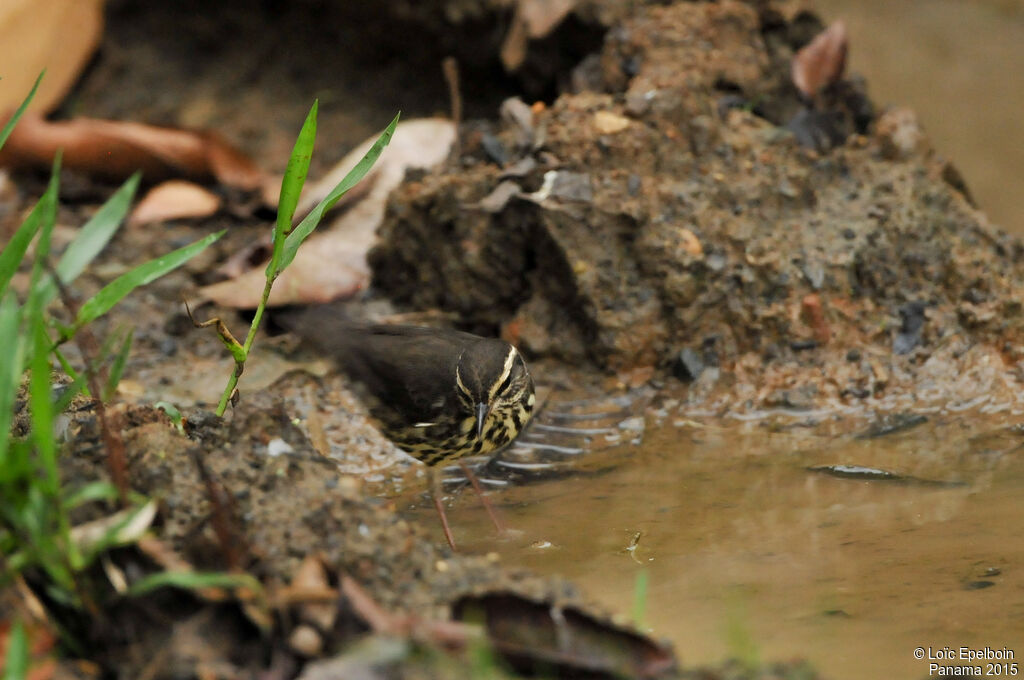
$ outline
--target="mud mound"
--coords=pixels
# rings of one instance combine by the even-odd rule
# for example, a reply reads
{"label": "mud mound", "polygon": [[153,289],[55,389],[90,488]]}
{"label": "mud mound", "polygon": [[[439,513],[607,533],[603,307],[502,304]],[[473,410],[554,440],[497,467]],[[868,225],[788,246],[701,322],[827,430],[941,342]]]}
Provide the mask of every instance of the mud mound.
{"label": "mud mound", "polygon": [[[893,111],[876,118],[859,82],[847,79],[829,87],[812,107],[800,99],[790,80],[790,59],[822,26],[806,11],[792,16],[764,3],[722,2],[646,7],[608,32],[600,58],[585,67],[590,90],[560,97],[549,107],[506,102],[500,124],[479,126],[464,135],[463,153],[442,172],[410,180],[394,195],[381,232],[382,243],[371,255],[376,285],[408,307],[454,310],[476,328],[498,328],[529,351],[616,370],[673,363],[685,347],[705,364],[725,368],[754,383],[824,379],[823,390],[843,399],[870,396],[895,385],[918,385],[917,367],[938,351],[962,374],[980,362],[1016,361],[1020,330],[1020,244],[994,228],[972,207],[957,171],[934,153],[909,111]],[[963,357],[979,341],[987,348],[979,356]]]}

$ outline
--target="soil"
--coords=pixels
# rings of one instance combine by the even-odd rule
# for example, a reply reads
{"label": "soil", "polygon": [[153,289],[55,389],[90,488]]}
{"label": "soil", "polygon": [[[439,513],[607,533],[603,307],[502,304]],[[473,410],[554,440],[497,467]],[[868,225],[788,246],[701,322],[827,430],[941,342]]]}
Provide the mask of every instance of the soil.
{"label": "soil", "polygon": [[[406,118],[447,112],[450,105],[439,62],[451,53],[459,59],[465,119],[458,153],[436,172],[411,174],[392,197],[373,253],[374,298],[387,298],[397,309],[453,312],[461,328],[505,335],[568,384],[593,383],[614,394],[648,381],[690,403],[726,408],[804,407],[921,393],[936,399],[967,400],[987,390],[1013,394],[1020,351],[1020,243],[997,231],[973,208],[954,167],[936,158],[909,111],[875,112],[855,77],[833,84],[812,103],[800,99],[788,76],[791,57],[823,27],[812,13],[766,2],[653,3],[581,2],[551,35],[528,41],[525,61],[511,74],[502,69],[501,49],[515,15],[504,1],[466,0],[350,6],[346,3],[110,3],[104,45],[63,112],[216,129],[271,170],[282,170],[313,95],[322,102],[314,177],[401,110]],[[88,642],[95,674],[69,664],[63,670],[78,676],[209,677],[464,677],[480,668],[462,627],[452,633],[436,623],[498,603],[507,618],[488,619],[488,639],[523,671],[538,666],[584,676],[678,674],[670,649],[624,626],[559,579],[506,569],[492,556],[453,555],[350,475],[386,466],[396,455],[337,376],[309,376],[299,355],[279,338],[262,341],[243,378],[241,403],[222,421],[208,412],[231,368],[215,336],[194,331],[177,302],[211,278],[216,265],[266,232],[268,220],[223,214],[203,222],[124,230],[75,292],[83,297],[131,265],[226,226],[227,237],[184,268],[132,296],[95,327],[100,336],[123,323],[135,328],[135,348],[111,419],[124,440],[131,488],[160,502],[156,537],[178,560],[200,570],[245,570],[279,598],[263,606],[238,591],[184,597],[166,589],[134,600],[103,592],[110,616],[61,621]],[[315,631],[315,651],[294,641],[308,611],[281,594],[310,559],[323,565],[339,612],[334,623]],[[92,405],[79,403],[68,415],[64,479],[78,482],[107,477],[106,459]],[[57,248],[109,191],[89,178],[65,174]],[[562,658],[522,631],[560,624],[599,640]],[[41,181],[24,173],[5,196],[0,233],[10,233]],[[120,549],[112,558],[116,568],[134,576],[163,568],[153,546]],[[815,677],[801,665],[782,668],[723,667],[691,677]],[[164,398],[183,406],[187,435],[179,434],[151,403]],[[242,314],[208,308],[235,328],[242,328]],[[584,663],[606,647],[614,650],[603,667]],[[74,520],[87,521],[110,511],[93,504]]]}

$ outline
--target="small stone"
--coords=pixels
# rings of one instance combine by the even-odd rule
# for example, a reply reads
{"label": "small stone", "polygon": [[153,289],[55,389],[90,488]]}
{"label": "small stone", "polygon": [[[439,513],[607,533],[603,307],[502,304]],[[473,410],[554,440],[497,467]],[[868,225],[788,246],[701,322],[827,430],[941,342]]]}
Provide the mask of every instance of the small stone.
{"label": "small stone", "polygon": [[618,425],[619,429],[634,432],[643,432],[645,428],[645,422],[643,416],[635,416],[621,421]]}
{"label": "small stone", "polygon": [[504,146],[498,138],[491,134],[487,133],[481,137],[481,145],[489,158],[499,166],[505,165],[508,161],[508,153]]}
{"label": "small stone", "polygon": [[696,380],[703,371],[705,367],[703,362],[697,352],[687,347],[681,350],[678,354],[673,364],[673,375],[683,382],[690,382]]}
{"label": "small stone", "polygon": [[607,111],[599,111],[594,114],[593,123],[595,130],[601,134],[614,134],[622,131],[629,127],[631,123],[629,119]]}
{"label": "small stone", "polygon": [[302,623],[293,630],[288,639],[289,647],[298,654],[307,657],[312,657],[319,656],[323,648],[323,641],[319,633],[311,626]]}
{"label": "small stone", "polygon": [[294,451],[293,447],[280,438],[275,438],[270,441],[267,446],[267,455],[271,457],[276,457],[284,454],[288,454]]}

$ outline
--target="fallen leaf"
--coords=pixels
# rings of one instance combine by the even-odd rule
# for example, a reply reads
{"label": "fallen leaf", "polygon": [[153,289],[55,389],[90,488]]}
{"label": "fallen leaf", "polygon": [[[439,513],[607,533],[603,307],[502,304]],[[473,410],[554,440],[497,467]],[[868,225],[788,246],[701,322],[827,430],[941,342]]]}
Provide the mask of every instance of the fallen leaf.
{"label": "fallen leaf", "polygon": [[135,226],[176,219],[207,217],[216,213],[221,204],[221,199],[214,193],[194,183],[181,180],[169,180],[152,188],[133,210],[128,220],[129,225]]}
{"label": "fallen leaf", "polygon": [[102,33],[104,0],[4,0],[0,5],[0,62],[3,66],[3,79],[0,91],[0,116],[19,106],[44,68],[46,73],[30,106],[30,110],[49,111],[56,107],[74,84],[96,48]]}
{"label": "fallen leaf", "polygon": [[840,20],[833,23],[795,54],[791,66],[791,77],[794,84],[806,97],[812,98],[823,88],[840,80],[844,72],[848,46],[847,34],[844,22]]}
{"label": "fallen leaf", "polygon": [[458,620],[478,621],[485,626],[488,640],[519,668],[534,669],[544,668],[548,674],[558,676],[597,675],[616,677],[651,678],[668,674],[676,668],[676,661],[671,649],[637,632],[599,619],[577,608],[544,601],[533,601],[515,593],[497,591],[484,594],[464,597],[453,605],[453,617]]}
{"label": "fallen leaf", "polygon": [[56,152],[63,148],[63,166],[90,174],[121,180],[141,169],[147,181],[179,177],[200,181],[216,180],[222,184],[246,190],[262,188],[265,174],[254,162],[215,133],[208,131],[193,131],[129,122],[82,118],[56,122],[47,121],[37,114],[25,114],[14,129],[0,153],[0,166],[50,168]]}
{"label": "fallen leaf", "polygon": [[[455,125],[447,119],[432,118],[407,121],[398,125],[392,140],[363,182],[372,182],[371,189],[325,230],[315,232],[298,251],[292,264],[278,276],[269,299],[270,306],[324,303],[353,295],[367,284],[370,275],[365,255],[375,242],[377,229],[383,217],[387,196],[402,182],[408,169],[432,167],[447,158],[455,138]],[[231,280],[220,282],[200,289],[201,296],[222,306],[240,308],[255,308],[259,303],[265,283],[264,268],[261,264]],[[359,145],[321,179],[306,188],[297,210],[297,215],[305,214],[334,187],[363,156],[376,138]]]}
{"label": "fallen leaf", "polygon": [[104,544],[110,547],[130,544],[141,538],[155,519],[157,508],[157,501],[150,501],[141,507],[125,509],[112,514],[71,528],[70,539],[82,553],[88,553],[98,545]]}

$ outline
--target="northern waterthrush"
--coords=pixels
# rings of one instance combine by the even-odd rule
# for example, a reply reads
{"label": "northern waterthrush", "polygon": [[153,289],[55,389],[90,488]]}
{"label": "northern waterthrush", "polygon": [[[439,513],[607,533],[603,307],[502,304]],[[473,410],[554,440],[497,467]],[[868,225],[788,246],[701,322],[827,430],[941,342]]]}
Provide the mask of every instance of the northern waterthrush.
{"label": "northern waterthrush", "polygon": [[457,331],[404,325],[355,325],[333,319],[326,323],[302,323],[298,333],[331,356],[356,385],[357,391],[384,434],[401,448],[428,467],[432,493],[449,545],[455,546],[440,500],[439,465],[457,462],[463,457],[491,454],[511,443],[529,422],[536,400],[533,382],[522,355],[509,343]]}

